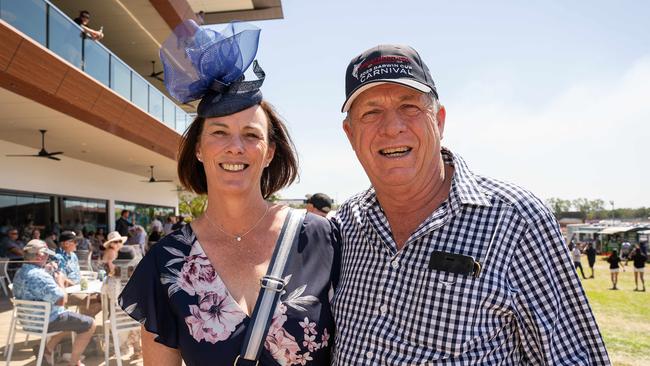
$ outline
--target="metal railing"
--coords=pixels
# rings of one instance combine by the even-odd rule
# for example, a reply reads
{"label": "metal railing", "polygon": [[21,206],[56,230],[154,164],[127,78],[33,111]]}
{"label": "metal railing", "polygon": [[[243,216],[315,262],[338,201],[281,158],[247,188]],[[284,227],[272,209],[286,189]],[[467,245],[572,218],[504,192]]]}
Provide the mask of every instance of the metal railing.
{"label": "metal railing", "polygon": [[7,22],[55,53],[70,63],[145,111],[164,124],[181,134],[192,121],[194,114],[187,113],[147,81],[102,44],[87,37],[81,27],[55,6],[46,0],[0,0],[0,18]]}

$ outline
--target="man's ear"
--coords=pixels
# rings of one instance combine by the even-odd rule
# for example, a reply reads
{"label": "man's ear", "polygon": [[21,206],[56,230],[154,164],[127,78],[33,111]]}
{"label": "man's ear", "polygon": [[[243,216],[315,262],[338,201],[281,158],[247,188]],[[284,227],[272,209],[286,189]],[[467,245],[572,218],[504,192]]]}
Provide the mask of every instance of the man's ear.
{"label": "man's ear", "polygon": [[444,106],[440,105],[439,109],[436,115],[436,119],[440,135],[441,140],[442,139],[444,135],[444,131],[446,115],[446,110]]}
{"label": "man's ear", "polygon": [[347,117],[343,120],[342,125],[343,129],[345,132],[349,142],[353,149],[354,149],[353,138],[353,130],[351,124],[350,118],[348,117]]}

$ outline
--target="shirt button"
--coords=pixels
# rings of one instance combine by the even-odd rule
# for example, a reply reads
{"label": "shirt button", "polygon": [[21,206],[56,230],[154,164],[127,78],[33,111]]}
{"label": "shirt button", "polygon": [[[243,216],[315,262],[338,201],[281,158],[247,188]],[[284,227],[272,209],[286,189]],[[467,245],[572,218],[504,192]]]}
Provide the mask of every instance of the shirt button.
{"label": "shirt button", "polygon": [[380,310],[381,314],[386,314],[388,311],[388,306],[385,304],[384,304],[380,306]]}
{"label": "shirt button", "polygon": [[371,359],[372,359],[374,355],[373,352],[369,351],[366,354],[366,358]]}
{"label": "shirt button", "polygon": [[391,267],[394,269],[398,269],[399,267],[399,262],[396,260],[395,260],[391,262]]}

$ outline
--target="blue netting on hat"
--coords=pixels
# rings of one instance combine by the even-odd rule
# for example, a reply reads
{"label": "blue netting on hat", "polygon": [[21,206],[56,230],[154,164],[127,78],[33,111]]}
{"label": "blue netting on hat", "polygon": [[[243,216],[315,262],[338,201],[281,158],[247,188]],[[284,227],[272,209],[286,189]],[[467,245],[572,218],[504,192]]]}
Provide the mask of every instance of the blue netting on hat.
{"label": "blue netting on hat", "polygon": [[258,47],[260,29],[252,25],[241,22],[232,22],[219,32],[215,26],[209,25],[200,27],[192,20],[187,20],[175,28],[174,32],[163,44],[160,51],[160,56],[164,67],[165,85],[171,96],[182,103],[199,99],[209,93],[214,100],[214,94],[221,94],[250,92],[260,88],[262,80],[247,82],[243,82],[243,74],[254,60]]}

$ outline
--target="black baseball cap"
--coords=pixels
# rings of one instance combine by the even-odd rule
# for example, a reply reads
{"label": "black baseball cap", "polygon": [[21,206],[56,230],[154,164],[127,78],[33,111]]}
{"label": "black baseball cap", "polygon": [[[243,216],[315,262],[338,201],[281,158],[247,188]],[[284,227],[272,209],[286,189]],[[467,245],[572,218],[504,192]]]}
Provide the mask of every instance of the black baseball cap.
{"label": "black baseball cap", "polygon": [[419,55],[412,47],[404,45],[395,45],[387,44],[374,47],[365,51],[353,59],[348,66],[346,72],[346,100],[342,107],[342,112],[347,112],[352,104],[355,98],[370,87],[385,83],[396,83],[412,88],[424,93],[433,93],[437,99],[438,96],[435,85],[428,68]]}
{"label": "black baseball cap", "polygon": [[323,193],[316,193],[311,196],[307,199],[306,203],[311,204],[320,211],[327,213],[331,210],[332,202],[330,197]]}
{"label": "black baseball cap", "polygon": [[61,243],[62,243],[66,241],[73,240],[76,238],[76,233],[72,231],[64,231],[60,234],[59,241]]}

